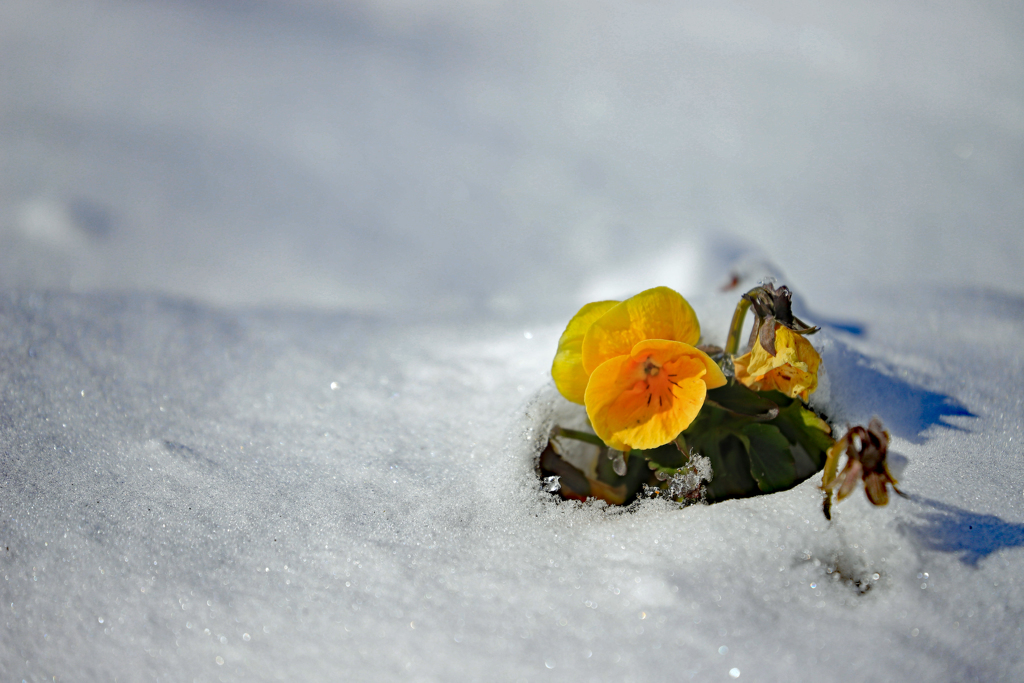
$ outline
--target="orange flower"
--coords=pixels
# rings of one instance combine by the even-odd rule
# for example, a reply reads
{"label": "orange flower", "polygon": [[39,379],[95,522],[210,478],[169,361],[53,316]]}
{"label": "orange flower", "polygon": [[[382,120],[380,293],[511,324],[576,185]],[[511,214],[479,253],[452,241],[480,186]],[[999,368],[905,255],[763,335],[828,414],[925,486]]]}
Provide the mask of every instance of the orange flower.
{"label": "orange flower", "polygon": [[668,443],[689,426],[703,405],[707,390],[724,385],[726,380],[716,363],[706,354],[692,346],[699,340],[700,330],[695,313],[682,296],[665,286],[642,292],[623,302],[597,302],[583,307],[570,322],[562,336],[552,368],[552,375],[560,392],[570,401],[585,404],[595,433],[608,445],[623,451],[654,448]]}
{"label": "orange flower", "polygon": [[792,398],[799,397],[805,401],[817,387],[817,373],[821,360],[817,352],[803,336],[779,324],[775,324],[775,355],[770,354],[762,345],[760,337],[756,338],[752,350],[743,356],[734,359],[735,374],[737,381],[756,391],[777,390]]}

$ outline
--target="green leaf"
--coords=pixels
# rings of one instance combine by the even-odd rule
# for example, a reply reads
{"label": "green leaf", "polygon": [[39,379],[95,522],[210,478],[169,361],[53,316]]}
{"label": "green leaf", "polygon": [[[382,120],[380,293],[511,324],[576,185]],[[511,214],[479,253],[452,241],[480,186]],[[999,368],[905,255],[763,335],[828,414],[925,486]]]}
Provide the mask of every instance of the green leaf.
{"label": "green leaf", "polygon": [[684,454],[675,442],[671,442],[658,448],[641,451],[634,451],[631,457],[636,456],[645,458],[663,468],[677,469],[685,465],[688,460],[688,452]]}
{"label": "green leaf", "polygon": [[777,390],[764,391],[756,392],[759,396],[774,403],[775,403],[781,407],[787,407],[798,400],[791,398]]}
{"label": "green leaf", "polygon": [[781,408],[778,417],[768,423],[778,428],[790,443],[800,445],[813,462],[816,471],[821,469],[824,463],[827,451],[834,442],[827,430],[827,424],[813,412],[804,407],[802,403],[794,400],[787,406]]}
{"label": "green leaf", "polygon": [[779,404],[751,390],[731,377],[729,382],[724,386],[708,391],[704,404],[718,408],[734,416],[740,416],[759,421],[767,421],[775,418],[779,412]]}
{"label": "green leaf", "polygon": [[750,463],[740,429],[746,424],[750,424],[750,418],[737,418],[727,411],[712,405],[705,404],[698,416],[683,435],[686,446],[708,458],[712,465],[713,477],[706,487],[708,501],[755,495],[759,492],[756,481],[750,476]]}
{"label": "green leaf", "polygon": [[751,466],[747,448],[743,440],[736,435],[730,434],[703,453],[712,461],[713,477],[707,488],[708,500],[719,501],[731,498],[746,497],[760,493],[756,480],[751,476]]}
{"label": "green leaf", "polygon": [[742,431],[750,463],[750,473],[757,483],[758,488],[765,494],[789,488],[797,483],[796,465],[789,441],[776,427],[768,424],[755,424],[747,424]]}

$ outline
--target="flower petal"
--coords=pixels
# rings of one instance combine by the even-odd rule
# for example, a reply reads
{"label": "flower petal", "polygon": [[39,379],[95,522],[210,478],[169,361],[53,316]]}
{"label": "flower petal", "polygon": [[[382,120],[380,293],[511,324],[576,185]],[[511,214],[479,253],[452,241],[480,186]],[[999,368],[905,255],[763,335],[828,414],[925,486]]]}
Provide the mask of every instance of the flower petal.
{"label": "flower petal", "polygon": [[886,487],[887,479],[883,473],[873,472],[868,474],[863,478],[865,491],[870,502],[876,506],[885,506],[888,502],[888,493]]}
{"label": "flower petal", "polygon": [[811,392],[817,387],[816,376],[790,365],[774,369],[762,377],[759,383],[763,390],[775,389],[792,398],[799,397],[806,402]]}
{"label": "flower petal", "polygon": [[842,484],[839,488],[837,499],[841,501],[851,493],[862,476],[863,470],[859,460],[850,459],[840,476],[843,480]]}
{"label": "flower petal", "polygon": [[735,379],[739,382],[756,391],[760,388],[753,385],[757,382],[756,376],[751,375],[748,369],[753,354],[749,352],[741,356],[735,357],[733,360]]}
{"label": "flower petal", "polygon": [[685,357],[695,360],[703,366],[703,374],[696,375],[706,384],[708,389],[718,388],[727,384],[727,379],[718,364],[706,353],[695,347],[685,343],[655,339],[649,339],[638,343],[633,348],[630,355],[635,358],[651,354],[656,360],[660,357],[668,359],[667,363],[678,362],[670,359],[681,359]]}
{"label": "flower petal", "polygon": [[802,336],[784,327],[776,325],[775,338],[775,356],[769,354],[763,347],[759,338],[750,352],[733,360],[737,380],[755,391],[778,390],[792,398],[799,396],[805,400],[817,387],[817,373],[821,358],[811,344]]}
{"label": "flower petal", "polygon": [[587,411],[596,434],[609,445],[620,450],[655,448],[670,442],[689,426],[703,405],[708,386],[705,379],[709,377],[713,386],[720,386],[726,381],[720,370],[707,355],[685,343],[662,340],[646,340],[635,345],[631,354],[618,356],[602,363],[591,375],[585,394]]}
{"label": "flower petal", "polygon": [[559,392],[569,401],[580,404],[584,404],[584,394],[589,377],[582,364],[582,346],[585,333],[591,324],[620,302],[614,301],[602,301],[587,304],[581,308],[569,322],[559,340],[558,347],[552,366],[551,373]]}
{"label": "flower petal", "polygon": [[635,344],[646,339],[660,339],[681,342],[691,345],[696,344],[700,336],[700,328],[695,312],[680,294],[666,287],[657,287],[640,293],[613,307],[591,325],[583,341],[583,365],[586,372],[590,373],[602,363],[617,356],[628,355]]}

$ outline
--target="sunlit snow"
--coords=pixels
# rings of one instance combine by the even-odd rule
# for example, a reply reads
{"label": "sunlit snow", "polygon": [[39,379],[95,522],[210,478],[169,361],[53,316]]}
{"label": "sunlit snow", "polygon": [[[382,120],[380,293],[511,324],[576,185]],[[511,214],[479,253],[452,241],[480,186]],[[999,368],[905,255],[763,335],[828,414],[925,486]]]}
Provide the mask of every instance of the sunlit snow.
{"label": "sunlit snow", "polygon": [[[271,2],[9,0],[0,7],[0,679],[16,681],[1024,681],[1024,283],[1024,18],[1012,5],[825,3]],[[824,328],[814,339],[825,369],[812,403],[840,429],[879,416],[893,435],[893,468],[907,497],[873,509],[858,491],[824,520],[817,476],[784,493],[683,508],[652,499],[626,509],[558,501],[534,466],[553,425],[580,425],[582,413],[555,392],[548,370],[563,325],[582,303],[665,283],[691,299],[708,342],[721,343],[740,289],[722,290],[734,277],[744,285],[769,276],[794,288],[799,316]]]}

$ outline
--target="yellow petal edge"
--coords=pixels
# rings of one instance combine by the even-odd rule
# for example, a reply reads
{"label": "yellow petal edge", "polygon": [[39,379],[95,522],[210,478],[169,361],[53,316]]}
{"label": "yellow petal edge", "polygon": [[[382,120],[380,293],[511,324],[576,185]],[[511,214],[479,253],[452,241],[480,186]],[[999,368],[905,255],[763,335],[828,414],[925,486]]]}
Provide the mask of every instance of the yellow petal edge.
{"label": "yellow petal edge", "polygon": [[552,366],[551,371],[557,390],[569,401],[580,404],[584,404],[584,395],[589,377],[582,365],[582,347],[585,333],[595,321],[620,302],[616,301],[601,301],[587,304],[580,309],[570,321],[559,339],[558,348]]}
{"label": "yellow petal edge", "polygon": [[685,299],[678,293],[668,287],[656,287],[642,292],[610,308],[592,324],[585,334],[582,347],[583,368],[586,373],[591,373],[601,364],[614,357],[628,355],[636,344],[646,339],[660,339],[695,345],[700,337],[700,327],[695,312]]}

